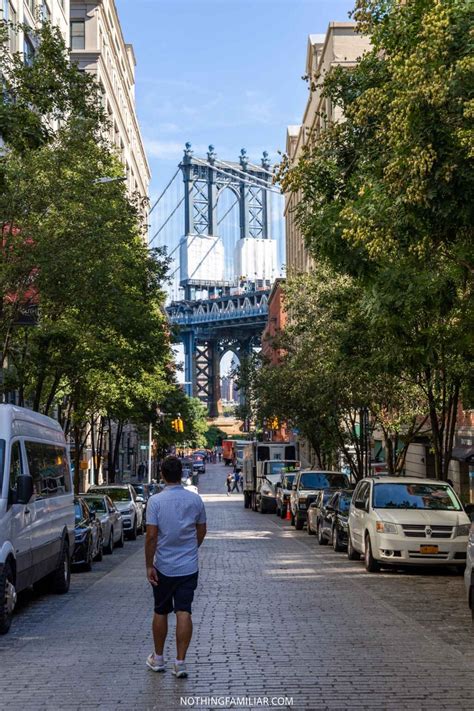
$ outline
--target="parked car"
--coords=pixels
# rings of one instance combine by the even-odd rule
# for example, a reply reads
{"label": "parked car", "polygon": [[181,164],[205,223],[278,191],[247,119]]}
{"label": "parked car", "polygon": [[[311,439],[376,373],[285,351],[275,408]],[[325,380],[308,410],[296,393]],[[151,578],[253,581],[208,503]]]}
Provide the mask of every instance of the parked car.
{"label": "parked car", "polygon": [[350,506],[348,526],[348,558],[355,561],[363,554],[367,571],[376,573],[382,565],[450,565],[464,570],[470,525],[470,520],[456,494],[448,483],[435,480],[412,477],[397,477],[376,476],[362,479],[355,489]]}
{"label": "parked car", "polygon": [[338,552],[347,548],[347,540],[348,518],[353,489],[347,489],[332,493],[322,507],[317,530],[318,542],[322,545],[330,542],[334,550]]}
{"label": "parked car", "polygon": [[71,557],[74,546],[74,509],[70,463],[65,438],[59,423],[50,418],[29,410],[11,405],[0,404],[0,552],[0,635],[9,631],[18,593],[41,580],[46,579],[52,591],[59,594],[65,593],[69,590]]}
{"label": "parked car", "polygon": [[89,493],[100,493],[109,496],[122,516],[124,532],[127,537],[131,540],[136,540],[137,536],[142,534],[144,525],[143,510],[143,503],[139,501],[136,493],[132,485],[128,484],[112,484],[110,485],[97,485],[93,486],[89,489]]}
{"label": "parked car", "polygon": [[470,533],[468,541],[466,560],[466,566],[464,576],[465,583],[469,607],[470,607],[473,621],[474,621],[474,523],[472,523],[470,529]]}
{"label": "parked car", "polygon": [[122,548],[124,544],[124,533],[122,516],[108,495],[96,494],[81,494],[81,498],[85,501],[90,511],[94,513],[100,522],[102,530],[103,546],[104,553],[108,554],[112,554],[115,546]]}
{"label": "parked car", "polygon": [[347,488],[349,485],[349,478],[344,474],[340,472],[336,472],[319,470],[302,470],[297,475],[293,483],[290,499],[291,523],[298,530],[302,529],[307,518],[307,510],[309,506],[315,499],[318,492],[323,489],[338,488]]}
{"label": "parked car", "polygon": [[276,485],[276,515],[284,519],[286,517],[287,511],[289,505],[292,486],[296,475],[296,471],[292,473],[286,473],[282,472],[281,475],[280,483]]}
{"label": "parked car", "polygon": [[90,510],[84,499],[80,497],[74,498],[75,522],[75,540],[74,551],[72,561],[73,565],[82,565],[87,572],[91,570],[93,561],[101,561],[103,554],[103,537],[101,525],[99,520],[94,512]]}
{"label": "parked car", "polygon": [[324,504],[334,495],[335,489],[323,489],[318,491],[314,500],[309,506],[307,512],[307,531],[309,535],[318,535],[318,530],[320,526],[320,522],[321,512]]}
{"label": "parked car", "polygon": [[193,456],[192,467],[193,472],[197,473],[198,474],[204,474],[206,470],[205,463],[205,461],[203,457],[199,455],[195,456]]}

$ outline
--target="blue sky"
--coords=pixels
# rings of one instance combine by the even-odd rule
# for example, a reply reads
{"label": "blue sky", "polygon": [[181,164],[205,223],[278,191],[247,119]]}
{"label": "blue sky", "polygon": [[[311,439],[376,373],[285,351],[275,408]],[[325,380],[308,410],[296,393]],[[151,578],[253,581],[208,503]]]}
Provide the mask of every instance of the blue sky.
{"label": "blue sky", "polygon": [[273,156],[284,147],[286,125],[300,122],[306,99],[306,84],[300,79],[304,72],[308,33],[324,33],[330,20],[347,20],[354,0],[116,0],[125,40],[133,43],[137,59],[137,110],[153,175],[151,192],[154,196],[172,174],[181,156],[184,143],[190,140],[196,153],[203,154],[210,142],[214,144],[219,157],[225,160],[235,160],[244,146],[252,160],[258,160],[265,149]]}
{"label": "blue sky", "polygon": [[[241,148],[245,147],[252,161],[259,161],[264,149],[276,160],[278,150],[284,150],[287,125],[300,123],[306,102],[307,88],[302,78],[305,68],[308,34],[325,33],[330,20],[346,21],[355,0],[116,0],[125,40],[133,44],[137,59],[136,82],[137,111],[153,176],[150,193],[153,201],[174,173],[182,155],[185,142],[190,140],[197,155],[205,155],[209,144],[213,144],[219,157],[224,160],[237,160]],[[182,185],[177,179],[150,218],[150,239],[172,212],[181,195]],[[173,253],[182,233],[182,215],[178,212],[155,241],[153,246],[166,245],[169,253]],[[279,245],[279,263],[284,263],[282,203],[281,199],[273,220],[273,234]],[[178,298],[179,264],[177,260],[171,263],[170,274],[175,275],[170,297]],[[238,231],[237,226],[230,223],[221,226],[223,241],[228,243]],[[221,364],[221,375],[229,370],[231,355],[227,353]],[[177,360],[182,361],[182,351],[177,349]]]}

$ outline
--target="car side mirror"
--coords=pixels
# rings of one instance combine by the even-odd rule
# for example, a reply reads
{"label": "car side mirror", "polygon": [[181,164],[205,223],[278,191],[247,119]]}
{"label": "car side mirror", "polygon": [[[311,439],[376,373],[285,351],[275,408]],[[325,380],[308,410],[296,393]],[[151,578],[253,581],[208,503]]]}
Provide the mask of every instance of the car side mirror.
{"label": "car side mirror", "polygon": [[355,508],[361,510],[366,510],[366,507],[364,502],[359,500],[355,500],[353,503]]}
{"label": "car side mirror", "polygon": [[16,502],[20,504],[28,504],[33,494],[33,480],[31,476],[25,475],[20,475],[17,479],[17,489]]}
{"label": "car side mirror", "polygon": [[136,497],[136,502],[139,503],[144,503],[144,498],[140,495]]}
{"label": "car side mirror", "polygon": [[292,489],[294,491],[298,490],[297,489],[297,485],[295,484],[293,484]]}
{"label": "car side mirror", "polygon": [[90,511],[90,516],[91,520],[95,520],[96,518],[96,512],[91,510]]}

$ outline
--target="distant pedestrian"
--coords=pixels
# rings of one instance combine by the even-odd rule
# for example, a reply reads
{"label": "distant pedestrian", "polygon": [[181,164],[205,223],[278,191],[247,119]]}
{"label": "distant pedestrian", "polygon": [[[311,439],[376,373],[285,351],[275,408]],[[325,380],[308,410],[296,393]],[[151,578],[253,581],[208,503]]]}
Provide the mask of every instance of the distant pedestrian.
{"label": "distant pedestrian", "polygon": [[237,471],[234,473],[233,480],[233,485],[232,492],[237,491],[238,494],[239,492],[239,485],[240,479],[240,475]]}
{"label": "distant pedestrian", "polygon": [[187,677],[185,662],[186,653],[192,636],[191,606],[198,580],[198,549],[206,536],[206,513],[201,496],[181,486],[182,464],[179,458],[170,455],[162,463],[162,474],[166,484],[161,494],[152,496],[148,501],[145,551],[147,578],[152,586],[154,597],[154,611],[153,626],[154,652],[149,655],[146,662],[149,668],[157,672],[164,672],[166,668],[163,655],[168,626],[168,614],[174,611],[176,615],[176,639],[177,653],[172,673],[178,678]]}
{"label": "distant pedestrian", "polygon": [[231,473],[229,473],[226,478],[227,494],[228,495],[230,495],[233,482],[233,478]]}
{"label": "distant pedestrian", "polygon": [[239,481],[241,492],[243,492],[244,486],[244,479],[242,473],[240,473],[239,476]]}

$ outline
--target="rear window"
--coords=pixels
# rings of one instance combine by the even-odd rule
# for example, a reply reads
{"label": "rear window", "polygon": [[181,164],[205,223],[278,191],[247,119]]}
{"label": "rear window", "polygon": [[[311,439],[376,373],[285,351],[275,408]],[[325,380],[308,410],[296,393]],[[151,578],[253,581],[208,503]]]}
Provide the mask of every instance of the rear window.
{"label": "rear window", "polygon": [[33,480],[33,487],[36,498],[48,498],[71,492],[71,482],[67,452],[65,448],[56,445],[39,442],[26,441],[25,446],[29,470]]}

